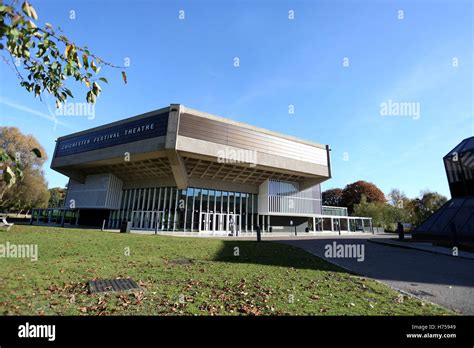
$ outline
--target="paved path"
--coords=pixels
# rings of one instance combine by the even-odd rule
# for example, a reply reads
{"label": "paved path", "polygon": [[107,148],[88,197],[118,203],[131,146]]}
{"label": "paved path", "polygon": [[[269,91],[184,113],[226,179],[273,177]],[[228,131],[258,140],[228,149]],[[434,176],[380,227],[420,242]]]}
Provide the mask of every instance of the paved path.
{"label": "paved path", "polygon": [[[453,254],[453,250],[449,248],[440,246],[436,246],[431,243],[427,242],[415,242],[399,241],[393,238],[371,238],[370,240],[377,243],[406,248],[416,249],[434,253],[442,254],[452,256]],[[457,257],[462,258],[470,259],[474,260],[474,253],[458,250],[457,253],[458,253]]]}
{"label": "paved path", "polygon": [[[370,242],[370,237],[353,238],[349,237],[331,237],[321,238],[316,239],[296,240],[281,240],[280,242],[300,247],[330,262],[335,263],[356,273],[365,276],[384,282],[394,288],[402,290],[431,302],[439,304],[447,308],[457,310],[463,314],[474,315],[474,260],[426,252],[419,250],[402,248]],[[362,263],[353,258],[325,258],[325,245],[335,242],[339,244],[363,244],[365,249],[365,259]]]}

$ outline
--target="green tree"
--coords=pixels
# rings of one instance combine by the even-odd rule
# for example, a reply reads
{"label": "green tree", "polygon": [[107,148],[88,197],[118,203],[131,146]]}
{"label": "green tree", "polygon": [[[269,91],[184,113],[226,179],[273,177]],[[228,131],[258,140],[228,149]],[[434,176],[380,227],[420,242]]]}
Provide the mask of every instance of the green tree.
{"label": "green tree", "polygon": [[341,206],[342,202],[342,189],[338,188],[332,188],[334,189],[329,189],[325,191],[322,193],[322,197],[323,205],[328,206]]}
{"label": "green tree", "polygon": [[430,191],[421,192],[420,197],[413,199],[408,206],[407,209],[409,212],[411,217],[411,221],[415,226],[420,224],[429,217],[444,204],[447,202],[447,198],[439,193]]}
{"label": "green tree", "polygon": [[363,196],[360,202],[354,205],[353,214],[354,216],[371,217],[372,219],[373,226],[380,227],[384,227],[384,217],[382,203],[368,202],[365,196]]}
{"label": "green tree", "polygon": [[48,207],[55,208],[62,208],[64,204],[64,200],[66,195],[66,188],[55,187],[50,189],[49,188],[50,199],[49,197]]}
{"label": "green tree", "polygon": [[2,208],[11,212],[25,212],[30,210],[33,208],[47,208],[50,196],[44,174],[42,170],[34,170],[28,167],[24,172],[24,178],[9,191],[5,195],[2,204]]}
{"label": "green tree", "polygon": [[[86,100],[90,103],[94,103],[101,92],[99,81],[107,83],[106,78],[98,76],[103,65],[116,68],[122,68],[106,62],[90,52],[88,48],[78,46],[66,37],[60,28],[54,29],[50,23],[45,23],[43,27],[37,24],[38,14],[32,5],[27,1],[22,2],[21,7],[19,1],[12,1],[7,5],[0,0],[0,52],[7,52],[10,57],[10,62],[6,61],[13,68],[23,87],[29,92],[40,98],[44,91],[54,96],[56,100],[56,107],[60,107],[63,102],[73,95],[70,89],[66,86],[65,82],[69,77],[87,87]],[[122,70],[123,82],[127,82],[126,73]]]}
{"label": "green tree", "polygon": [[410,200],[402,190],[395,188],[393,189],[391,189],[391,190],[387,196],[389,204],[396,207],[401,208],[402,208],[407,205],[407,204]]}
{"label": "green tree", "polygon": [[378,227],[382,227],[388,231],[395,231],[398,222],[408,222],[408,214],[406,210],[392,205],[384,202],[368,202],[364,194],[360,203],[354,205],[354,210],[353,215],[358,216],[371,217],[374,226]]}

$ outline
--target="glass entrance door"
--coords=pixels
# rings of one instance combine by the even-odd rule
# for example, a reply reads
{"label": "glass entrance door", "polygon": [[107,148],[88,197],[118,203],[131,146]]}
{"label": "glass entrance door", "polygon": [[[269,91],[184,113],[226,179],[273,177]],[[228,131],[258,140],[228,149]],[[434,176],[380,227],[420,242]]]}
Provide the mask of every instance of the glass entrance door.
{"label": "glass entrance door", "polygon": [[240,215],[236,214],[210,213],[206,213],[204,212],[200,214],[199,228],[199,232],[210,232],[231,233],[232,231],[235,236],[240,230]]}
{"label": "glass entrance door", "polygon": [[232,234],[237,236],[240,231],[240,215],[236,214],[228,214],[227,219],[228,220],[227,227],[227,232]]}
{"label": "glass entrance door", "polygon": [[210,213],[201,213],[200,216],[199,228],[199,232],[205,231],[206,232],[212,230],[212,225],[210,225]]}
{"label": "glass entrance door", "polygon": [[226,226],[227,216],[226,214],[216,213],[215,216],[215,232],[226,232]]}

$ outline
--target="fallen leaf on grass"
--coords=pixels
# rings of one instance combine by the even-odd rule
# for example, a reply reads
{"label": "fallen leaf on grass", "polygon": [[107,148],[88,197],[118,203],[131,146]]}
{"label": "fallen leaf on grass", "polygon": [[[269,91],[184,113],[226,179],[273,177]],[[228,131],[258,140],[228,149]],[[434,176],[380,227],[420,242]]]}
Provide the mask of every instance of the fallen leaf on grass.
{"label": "fallen leaf on grass", "polygon": [[244,305],[241,306],[239,311],[245,314],[257,316],[262,314],[260,310],[256,307],[258,306],[244,304]]}
{"label": "fallen leaf on grass", "polygon": [[398,297],[394,299],[394,302],[399,303],[400,303],[400,304],[404,302],[404,300],[403,295],[399,295]]}

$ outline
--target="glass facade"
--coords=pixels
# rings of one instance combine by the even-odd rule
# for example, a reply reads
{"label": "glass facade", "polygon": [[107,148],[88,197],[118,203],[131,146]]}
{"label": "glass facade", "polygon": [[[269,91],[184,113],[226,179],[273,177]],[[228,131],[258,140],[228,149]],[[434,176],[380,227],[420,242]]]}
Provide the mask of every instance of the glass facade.
{"label": "glass facade", "polygon": [[326,206],[322,206],[322,213],[323,215],[342,216],[348,216],[348,209],[345,207]]}
{"label": "glass facade", "polygon": [[190,188],[180,190],[174,187],[154,187],[156,188],[127,189],[123,191],[120,210],[111,211],[108,223],[108,228],[118,228],[121,221],[132,221],[132,229],[138,229],[162,231],[175,231],[194,232],[205,231],[229,233],[238,232],[252,232],[256,230],[258,218],[257,209],[258,194],[189,187]]}
{"label": "glass facade", "polygon": [[46,209],[33,209],[31,215],[31,222],[46,224],[72,225],[76,225],[79,215],[78,211],[76,210],[57,208],[48,208]]}
{"label": "glass facade", "polygon": [[[314,190],[307,190],[301,195],[294,192],[294,187],[274,182],[269,191],[272,195],[265,192],[261,195],[245,192],[226,191],[193,187],[178,189],[174,187],[159,187],[128,189],[122,190],[120,209],[116,210],[84,209],[33,209],[31,223],[44,224],[103,226],[110,229],[118,229],[123,221],[131,222],[133,230],[142,230],[166,232],[201,232],[231,235],[256,232],[258,224],[263,232],[292,232],[296,229],[301,232],[342,231],[368,231],[372,228],[369,218],[347,216],[347,209],[342,207],[323,207],[323,214],[314,214],[305,216],[269,214],[258,210],[258,202],[265,198],[261,206],[273,207],[278,206],[279,200],[273,201],[267,198],[273,196],[286,198],[287,193],[296,202],[292,207],[297,211],[302,207],[304,212],[311,204],[301,203],[297,201],[316,200]],[[472,209],[472,205],[466,205],[466,216]]]}

